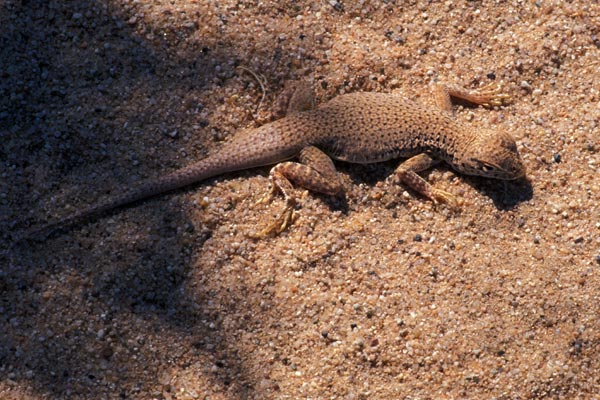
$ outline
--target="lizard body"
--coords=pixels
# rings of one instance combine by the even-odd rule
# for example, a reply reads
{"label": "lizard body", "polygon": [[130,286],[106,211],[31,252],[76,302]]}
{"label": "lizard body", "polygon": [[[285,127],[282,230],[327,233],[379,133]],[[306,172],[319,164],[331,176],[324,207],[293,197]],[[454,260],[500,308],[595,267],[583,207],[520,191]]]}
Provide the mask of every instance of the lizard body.
{"label": "lizard body", "polygon": [[[400,165],[395,173],[399,180],[432,200],[453,203],[453,195],[434,188],[416,173],[443,161],[460,173],[507,180],[521,178],[525,172],[513,138],[509,134],[499,131],[478,129],[455,119],[451,113],[450,96],[483,105],[498,105],[506,98],[495,90],[468,91],[458,88],[439,87],[436,100],[440,108],[423,106],[396,94],[372,93],[356,93],[338,96],[316,108],[305,105],[313,103],[305,99],[291,100],[290,109],[285,117],[257,128],[244,130],[238,133],[215,153],[193,164],[156,179],[144,183],[130,191],[32,231],[35,235],[41,232],[49,233],[57,228],[75,223],[86,218],[121,206],[229,172],[267,165],[277,164],[271,171],[272,191],[281,190],[286,200],[285,210],[274,223],[262,231],[261,235],[285,229],[291,220],[294,203],[292,182],[313,191],[334,195],[342,192],[343,187],[331,159],[357,163],[374,163],[402,157],[409,159]],[[296,156],[300,162],[288,162]]]}

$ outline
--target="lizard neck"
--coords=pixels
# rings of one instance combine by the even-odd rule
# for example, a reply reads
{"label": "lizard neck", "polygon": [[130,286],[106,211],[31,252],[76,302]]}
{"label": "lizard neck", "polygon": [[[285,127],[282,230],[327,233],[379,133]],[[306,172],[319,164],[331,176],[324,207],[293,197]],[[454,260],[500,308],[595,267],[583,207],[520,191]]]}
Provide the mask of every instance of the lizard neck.
{"label": "lizard neck", "polygon": [[468,155],[468,150],[472,142],[477,138],[477,132],[474,128],[455,120],[449,115],[444,113],[433,115],[434,120],[425,122],[423,126],[431,127],[417,136],[417,152],[426,152],[444,161],[452,166]]}

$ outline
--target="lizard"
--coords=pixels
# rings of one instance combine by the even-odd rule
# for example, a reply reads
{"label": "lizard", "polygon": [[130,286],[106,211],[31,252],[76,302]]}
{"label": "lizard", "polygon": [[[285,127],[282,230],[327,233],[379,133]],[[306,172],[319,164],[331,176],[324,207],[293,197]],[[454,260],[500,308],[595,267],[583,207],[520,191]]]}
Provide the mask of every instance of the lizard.
{"label": "lizard", "polygon": [[514,139],[509,133],[499,130],[478,128],[457,120],[452,113],[452,99],[488,107],[508,104],[509,96],[500,92],[500,85],[492,84],[478,89],[468,90],[458,86],[435,85],[434,105],[424,105],[394,93],[360,92],[340,95],[316,107],[312,87],[301,83],[288,99],[288,109],[285,117],[255,128],[239,131],[217,151],[190,165],[157,178],[143,182],[137,187],[66,217],[30,230],[26,237],[46,237],[59,228],[69,226],[111,210],[226,173],[269,165],[275,165],[270,171],[271,191],[257,203],[269,202],[278,191],[283,194],[285,207],[276,219],[254,236],[261,237],[274,233],[279,234],[291,224],[296,203],[294,184],[311,191],[333,196],[343,194],[343,184],[332,160],[363,164],[381,162],[398,158],[406,158],[393,173],[394,182],[400,182],[432,201],[446,203],[453,207],[458,204],[453,195],[433,186],[418,174],[443,161],[459,173],[503,180],[517,180],[526,174]]}

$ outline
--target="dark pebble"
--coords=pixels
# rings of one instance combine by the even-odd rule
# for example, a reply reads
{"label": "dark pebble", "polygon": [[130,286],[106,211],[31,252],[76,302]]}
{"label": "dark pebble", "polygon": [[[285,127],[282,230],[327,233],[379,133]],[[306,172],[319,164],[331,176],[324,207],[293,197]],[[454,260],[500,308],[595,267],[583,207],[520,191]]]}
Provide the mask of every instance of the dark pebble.
{"label": "dark pebble", "polygon": [[422,236],[420,234],[416,234],[413,238],[413,241],[417,242],[421,242],[422,240]]}
{"label": "dark pebble", "polygon": [[329,3],[336,11],[340,12],[344,10],[343,4],[341,2],[334,0],[330,0]]}
{"label": "dark pebble", "polygon": [[110,359],[114,353],[114,352],[111,346],[108,345],[102,348],[101,353],[102,357],[106,359]]}

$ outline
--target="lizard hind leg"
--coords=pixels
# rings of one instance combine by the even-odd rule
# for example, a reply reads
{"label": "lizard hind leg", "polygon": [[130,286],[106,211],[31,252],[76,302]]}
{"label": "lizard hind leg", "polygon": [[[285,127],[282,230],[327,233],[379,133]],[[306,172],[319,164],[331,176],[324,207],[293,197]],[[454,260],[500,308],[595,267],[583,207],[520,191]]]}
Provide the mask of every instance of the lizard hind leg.
{"label": "lizard hind leg", "polygon": [[269,203],[274,197],[277,192],[282,192],[285,204],[283,209],[275,220],[258,232],[250,235],[255,238],[260,238],[268,236],[272,234],[278,234],[285,230],[293,220],[296,201],[293,185],[286,176],[287,171],[294,167],[296,163],[288,162],[278,164],[270,170],[271,187],[268,193],[258,200],[257,204]]}
{"label": "lizard hind leg", "polygon": [[315,108],[315,95],[313,87],[309,82],[303,81],[291,81],[286,83],[282,93],[278,96],[275,108],[275,114],[281,116],[311,110]]}
{"label": "lizard hind leg", "polygon": [[265,203],[270,201],[278,190],[283,194],[285,203],[284,209],[274,221],[265,228],[252,236],[258,238],[280,233],[287,228],[293,220],[295,207],[297,203],[292,182],[308,190],[329,195],[337,195],[344,191],[342,182],[331,159],[319,149],[313,146],[308,146],[301,151],[298,157],[299,162],[285,162],[278,164],[271,169],[270,176],[272,183],[271,189],[267,195],[259,200],[258,203]]}

